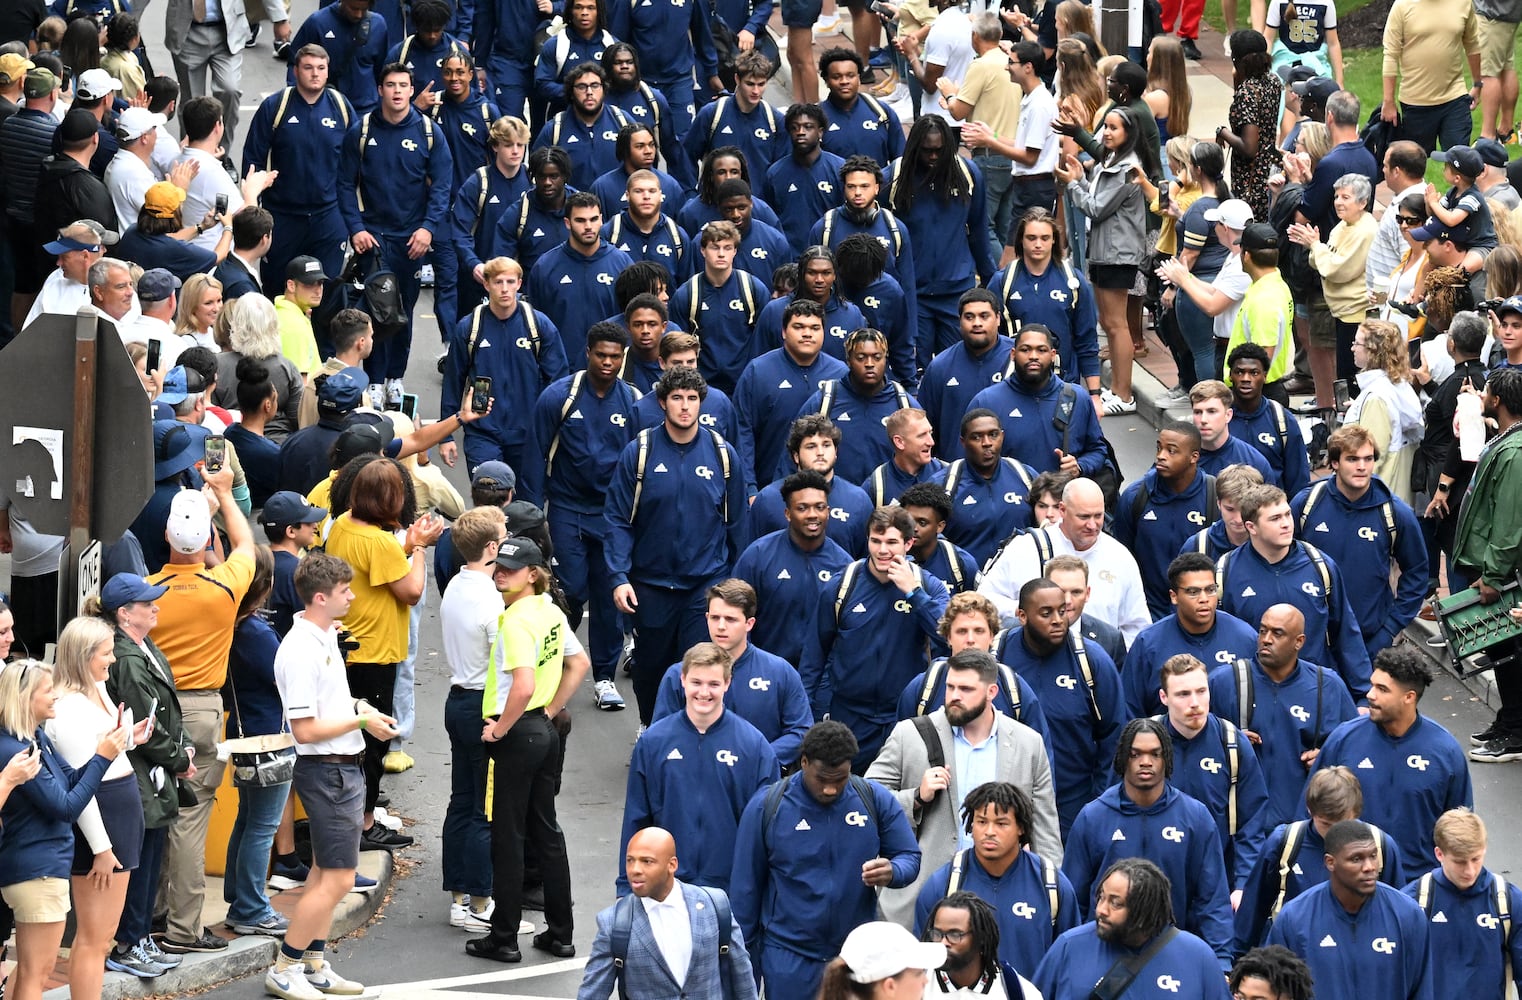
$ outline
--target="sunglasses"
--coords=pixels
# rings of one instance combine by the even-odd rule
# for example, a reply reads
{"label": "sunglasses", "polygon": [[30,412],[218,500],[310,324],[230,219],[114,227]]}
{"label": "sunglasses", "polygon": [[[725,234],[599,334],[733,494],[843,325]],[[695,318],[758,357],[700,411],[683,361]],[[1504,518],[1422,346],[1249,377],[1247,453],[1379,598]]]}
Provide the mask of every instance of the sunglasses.
{"label": "sunglasses", "polygon": [[1421,225],[1425,220],[1421,217],[1403,215],[1397,215],[1397,221],[1400,226],[1408,227]]}

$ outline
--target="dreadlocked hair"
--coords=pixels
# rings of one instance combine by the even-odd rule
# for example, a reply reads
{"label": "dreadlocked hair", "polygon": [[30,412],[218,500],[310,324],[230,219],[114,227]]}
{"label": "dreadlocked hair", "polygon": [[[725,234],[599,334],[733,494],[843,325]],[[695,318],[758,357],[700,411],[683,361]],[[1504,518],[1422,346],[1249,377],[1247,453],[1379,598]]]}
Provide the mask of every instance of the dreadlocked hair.
{"label": "dreadlocked hair", "polygon": [[1174,753],[1171,739],[1163,723],[1158,719],[1147,717],[1131,720],[1124,728],[1118,742],[1113,762],[1113,770],[1117,777],[1124,777],[1136,737],[1143,733],[1150,733],[1158,737],[1160,743],[1165,777],[1171,777],[1174,769]]}
{"label": "dreadlocked hair", "polygon": [[1240,958],[1229,974],[1229,985],[1234,992],[1246,978],[1258,978],[1268,983],[1271,991],[1282,1000],[1311,1000],[1313,993],[1312,977],[1306,963],[1289,949],[1279,945],[1271,945],[1253,949]]}
{"label": "dreadlocked hair", "polygon": [[1473,309],[1475,304],[1469,286],[1469,276],[1460,266],[1433,268],[1426,277],[1426,315],[1429,323],[1439,330],[1446,331],[1456,312]]}
{"label": "dreadlocked hair", "polygon": [[942,908],[959,909],[967,912],[970,932],[977,946],[979,957],[985,970],[998,968],[999,956],[1000,933],[995,912],[990,904],[972,892],[962,890],[947,895],[935,904],[925,922],[927,937],[929,928],[933,927],[936,915]]}
{"label": "dreadlocked hair", "polygon": [[1095,884],[1094,902],[1105,883],[1114,875],[1120,875],[1128,879],[1126,933],[1128,937],[1148,941],[1174,923],[1174,917],[1169,879],[1154,862],[1133,857],[1119,860],[1110,866]]}
{"label": "dreadlocked hair", "polygon": [[751,184],[751,176],[746,159],[742,151],[735,145],[717,147],[709,151],[702,159],[697,190],[700,202],[705,205],[716,205],[718,181],[713,178],[712,164],[717,160],[725,157],[737,159],[740,165],[740,179],[744,180],[747,184]]}
{"label": "dreadlocked hair", "polygon": [[[904,216],[912,210],[916,189],[920,184],[944,203],[954,199],[968,197],[971,192],[970,182],[964,173],[957,152],[958,142],[946,120],[937,115],[924,115],[914,123],[908,136],[904,153],[895,170],[891,194],[892,210]],[[932,133],[942,136],[942,153],[938,163],[920,178],[914,176],[919,160],[919,151],[925,140]]]}
{"label": "dreadlocked hair", "polygon": [[979,785],[966,795],[962,807],[964,830],[970,835],[974,816],[981,810],[991,806],[997,813],[1012,813],[1020,830],[1020,842],[1022,846],[1032,846],[1030,832],[1034,824],[1034,808],[1030,796],[1018,786],[1010,782],[992,781]]}

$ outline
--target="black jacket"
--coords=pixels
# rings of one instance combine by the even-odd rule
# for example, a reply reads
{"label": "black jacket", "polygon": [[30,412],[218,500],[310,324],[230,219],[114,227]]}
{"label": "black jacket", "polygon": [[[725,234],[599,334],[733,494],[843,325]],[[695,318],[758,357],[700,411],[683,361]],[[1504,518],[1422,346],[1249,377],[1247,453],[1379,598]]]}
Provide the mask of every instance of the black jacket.
{"label": "black jacket", "polygon": [[38,182],[34,212],[39,233],[51,239],[56,232],[82,219],[90,219],[100,223],[108,230],[117,230],[117,219],[112,200],[104,182],[71,157],[58,156],[44,162]]}

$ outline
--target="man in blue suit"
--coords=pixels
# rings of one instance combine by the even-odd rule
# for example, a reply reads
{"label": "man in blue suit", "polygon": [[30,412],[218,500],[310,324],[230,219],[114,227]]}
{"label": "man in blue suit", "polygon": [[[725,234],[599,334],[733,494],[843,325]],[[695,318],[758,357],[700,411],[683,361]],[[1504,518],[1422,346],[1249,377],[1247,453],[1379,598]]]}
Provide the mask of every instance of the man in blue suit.
{"label": "man in blue suit", "polygon": [[647,827],[630,838],[624,868],[632,894],[597,914],[597,931],[577,1000],[608,1000],[617,985],[627,1000],[672,1000],[686,996],[744,1000],[755,1000],[757,992],[749,958],[739,926],[731,915],[727,938],[728,954],[720,956],[721,937],[717,918],[720,911],[730,912],[723,890],[690,886],[674,877],[677,869],[676,846],[670,833],[659,827]]}

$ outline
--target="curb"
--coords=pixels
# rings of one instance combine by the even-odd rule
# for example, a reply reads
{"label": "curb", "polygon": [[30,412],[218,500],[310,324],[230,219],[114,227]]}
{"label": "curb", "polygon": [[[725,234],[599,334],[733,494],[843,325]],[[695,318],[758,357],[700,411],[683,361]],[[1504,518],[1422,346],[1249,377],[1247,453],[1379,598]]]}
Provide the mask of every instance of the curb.
{"label": "curb", "polygon": [[[278,950],[279,939],[263,936],[245,936],[232,939],[224,952],[185,955],[182,965],[155,979],[145,981],[123,973],[106,971],[100,1000],[119,1000],[202,991],[231,980],[264,970],[273,964]],[[334,914],[331,939],[341,938],[361,928],[378,912],[392,884],[394,865],[390,852],[375,852],[382,855],[375,889],[366,893],[347,893]],[[70,988],[66,985],[44,991],[43,1000],[70,1000]]]}

